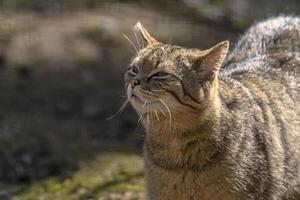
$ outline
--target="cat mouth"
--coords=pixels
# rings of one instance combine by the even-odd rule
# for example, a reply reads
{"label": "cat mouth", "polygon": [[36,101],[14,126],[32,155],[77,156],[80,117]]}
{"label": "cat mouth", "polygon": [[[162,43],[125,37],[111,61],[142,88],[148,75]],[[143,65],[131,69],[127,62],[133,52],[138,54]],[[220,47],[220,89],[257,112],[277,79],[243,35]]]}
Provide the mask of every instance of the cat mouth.
{"label": "cat mouth", "polygon": [[148,101],[146,100],[145,99],[145,98],[135,90],[134,91],[131,87],[131,84],[129,84],[127,90],[127,94],[129,101],[136,100],[140,102],[140,103],[144,103]]}
{"label": "cat mouth", "polygon": [[136,90],[134,90],[130,87],[132,86],[130,84],[127,89],[127,95],[129,102],[131,102],[134,106],[135,107],[140,110],[145,110],[143,109],[149,110],[149,106],[151,107],[156,105],[159,101],[160,100],[154,99],[148,96],[146,97],[142,94]]}

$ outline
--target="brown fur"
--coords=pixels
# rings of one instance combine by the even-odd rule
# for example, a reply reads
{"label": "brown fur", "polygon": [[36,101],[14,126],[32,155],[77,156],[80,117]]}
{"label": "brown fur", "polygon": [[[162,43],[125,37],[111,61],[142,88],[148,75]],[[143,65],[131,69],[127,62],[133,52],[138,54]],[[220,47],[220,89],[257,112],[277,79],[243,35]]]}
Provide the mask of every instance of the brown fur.
{"label": "brown fur", "polygon": [[226,59],[229,43],[225,41],[207,50],[188,49],[158,42],[151,36],[141,24],[137,24],[136,29],[140,39],[139,43],[142,48],[132,62],[125,76],[125,86],[129,100],[139,115],[146,130],[144,150],[146,176],[148,199],[152,200],[167,199],[196,199],[210,200],[219,199],[268,199],[272,200],[291,199],[299,199],[300,187],[300,77],[300,18],[280,17],[262,22],[249,29]]}

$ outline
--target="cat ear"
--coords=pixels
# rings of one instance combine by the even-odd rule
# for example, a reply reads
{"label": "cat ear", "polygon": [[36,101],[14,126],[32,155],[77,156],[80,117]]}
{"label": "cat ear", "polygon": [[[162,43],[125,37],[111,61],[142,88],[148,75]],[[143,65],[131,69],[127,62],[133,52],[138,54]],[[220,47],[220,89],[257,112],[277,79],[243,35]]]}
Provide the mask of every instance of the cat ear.
{"label": "cat ear", "polygon": [[229,46],[229,41],[224,41],[220,43],[219,43],[213,47],[207,50],[200,52],[200,56],[198,57],[198,61],[195,67],[198,74],[199,72],[200,74],[202,79],[211,79],[217,76],[219,69],[225,58],[228,52]]}
{"label": "cat ear", "polygon": [[154,44],[158,43],[149,33],[143,26],[139,21],[134,27],[134,33],[136,34],[140,48],[142,48],[146,47],[150,45],[154,45]]}

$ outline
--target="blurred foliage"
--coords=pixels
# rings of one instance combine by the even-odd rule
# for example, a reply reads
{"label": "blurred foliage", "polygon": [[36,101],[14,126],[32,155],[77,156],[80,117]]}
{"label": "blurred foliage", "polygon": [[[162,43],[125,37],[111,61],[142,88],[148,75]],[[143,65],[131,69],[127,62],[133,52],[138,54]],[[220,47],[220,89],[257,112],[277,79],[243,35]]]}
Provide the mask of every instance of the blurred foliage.
{"label": "blurred foliage", "polygon": [[261,19],[272,15],[285,14],[298,14],[300,11],[300,2],[297,0],[267,0],[263,1],[257,0],[164,0],[166,1],[154,0],[151,1],[147,0],[67,0],[69,1],[61,0],[0,0],[0,7],[4,10],[23,10],[39,12],[57,13],[58,12],[69,12],[73,10],[100,9],[98,8],[109,7],[114,4],[124,4],[157,10],[161,12],[174,13],[178,16],[184,16],[194,20],[206,18],[206,20],[226,22],[232,26],[241,29],[245,28],[254,20]]}
{"label": "blurred foliage", "polygon": [[61,0],[46,0],[48,1],[42,0],[1,0],[0,2],[1,6],[7,9],[26,9],[36,11],[58,10],[61,9],[65,8],[72,9],[76,9],[93,8],[102,6],[105,3],[113,3],[117,1],[115,0],[83,0],[85,1],[79,0],[67,0],[69,1]]}

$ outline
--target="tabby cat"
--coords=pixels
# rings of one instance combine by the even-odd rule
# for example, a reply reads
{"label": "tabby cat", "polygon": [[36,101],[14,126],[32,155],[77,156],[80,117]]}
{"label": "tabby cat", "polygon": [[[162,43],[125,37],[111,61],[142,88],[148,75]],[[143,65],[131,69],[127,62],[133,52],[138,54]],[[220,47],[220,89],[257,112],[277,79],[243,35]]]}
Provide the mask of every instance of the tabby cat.
{"label": "tabby cat", "polygon": [[135,27],[140,47],[136,56],[132,61],[125,75],[125,83],[128,99],[140,117],[146,132],[144,144],[144,156],[147,192],[147,199],[152,200],[230,200],[234,199],[267,200],[300,199],[300,18],[282,16],[261,22],[251,27],[238,42],[232,52],[228,54],[229,42],[225,41],[218,44],[207,50],[189,49],[159,42],[151,36],[139,22]]}

